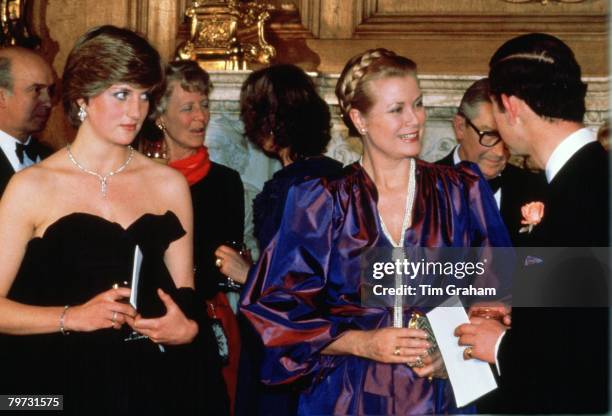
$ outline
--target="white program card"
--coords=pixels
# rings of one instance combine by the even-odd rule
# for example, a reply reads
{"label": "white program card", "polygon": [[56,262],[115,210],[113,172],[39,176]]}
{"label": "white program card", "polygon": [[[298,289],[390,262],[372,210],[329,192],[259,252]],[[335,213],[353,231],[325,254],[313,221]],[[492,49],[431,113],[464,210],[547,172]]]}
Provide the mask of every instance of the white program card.
{"label": "white program card", "polygon": [[136,244],[134,252],[133,267],[131,281],[131,293],[129,301],[130,305],[135,309],[137,309],[138,292],[139,282],[143,256],[141,251],[138,245]]}
{"label": "white program card", "polygon": [[497,385],[492,371],[488,363],[476,359],[464,360],[463,352],[466,347],[458,345],[458,339],[454,334],[455,328],[464,323],[469,323],[469,318],[458,297],[454,296],[446,301],[438,307],[430,311],[427,315],[443,358],[454,393],[457,406],[464,406],[495,389]]}

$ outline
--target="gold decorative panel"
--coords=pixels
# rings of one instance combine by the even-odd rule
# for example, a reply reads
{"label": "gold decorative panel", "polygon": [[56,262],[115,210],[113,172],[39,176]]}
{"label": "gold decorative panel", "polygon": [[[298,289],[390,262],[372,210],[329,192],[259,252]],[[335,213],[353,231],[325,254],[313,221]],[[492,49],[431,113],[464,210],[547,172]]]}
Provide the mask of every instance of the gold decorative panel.
{"label": "gold decorative panel", "polygon": [[[437,0],[422,1],[414,0],[356,0],[358,4],[356,9],[362,13],[354,29],[354,35],[362,38],[367,37],[393,36],[414,37],[424,33],[437,37],[446,35],[461,36],[488,33],[494,36],[499,34],[535,31],[542,31],[560,34],[567,33],[573,36],[587,36],[594,33],[606,34],[608,1],[604,0],[474,0],[467,1]],[[551,7],[542,7],[542,3],[551,4]]]}
{"label": "gold decorative panel", "polygon": [[484,74],[487,70],[488,59],[498,46],[513,36],[531,32],[547,32],[560,37],[574,49],[586,73],[590,75],[603,75],[608,73],[607,57],[602,51],[608,51],[607,42],[608,0],[548,0],[544,6],[541,0],[516,0],[522,3],[515,3],[504,0],[472,0],[468,1],[444,0],[295,0],[304,28],[308,30],[314,39],[306,39],[306,46],[319,55],[320,59],[316,69],[327,71],[339,71],[351,56],[368,48],[386,47],[416,60],[421,69],[429,73]]}
{"label": "gold decorative panel", "polygon": [[[236,0],[226,1],[193,1],[185,13],[189,20],[189,38],[179,48],[177,54],[179,58],[197,60],[201,66],[207,69],[218,69],[231,70],[246,69],[248,62],[255,62],[261,64],[269,64],[271,58],[275,56],[276,51],[266,40],[264,34],[264,24],[270,17],[268,4],[264,2],[240,2]],[[256,42],[249,42],[241,39],[241,32],[251,32],[255,26]]]}
{"label": "gold decorative panel", "polygon": [[543,5],[547,5],[553,3],[581,3],[585,1],[586,0],[502,0],[511,3],[532,3],[537,2],[542,4]]}
{"label": "gold decorative panel", "polygon": [[[273,54],[271,46],[277,51],[273,62],[295,63],[310,71],[337,74],[350,57],[368,48],[385,47],[416,60],[421,76],[439,76],[443,78],[456,76],[479,77],[487,74],[489,57],[507,39],[520,34],[536,31],[552,33],[567,42],[575,52],[585,76],[608,77],[608,36],[607,23],[609,2],[605,0],[584,0],[579,2],[530,0],[519,3],[503,0],[264,0],[257,1],[235,0],[235,3],[255,3],[268,6],[269,20],[262,14],[256,20],[253,14],[249,27],[239,26],[236,34],[245,55],[252,56],[253,62],[264,61]],[[41,51],[52,62],[57,73],[61,75],[66,57],[78,36],[94,25],[113,24],[134,29],[147,36],[165,60],[172,60],[181,42],[190,39],[190,20],[184,13],[192,4],[193,0],[27,0],[31,33],[41,37]],[[73,135],[62,114],[61,106],[56,106],[43,139],[55,147],[61,146]],[[18,0],[0,0],[0,12],[10,1],[13,12],[5,13],[6,18],[14,13],[16,3],[27,4]],[[607,98],[607,83],[601,82],[601,97]],[[265,45],[269,47],[249,47],[249,45]]]}

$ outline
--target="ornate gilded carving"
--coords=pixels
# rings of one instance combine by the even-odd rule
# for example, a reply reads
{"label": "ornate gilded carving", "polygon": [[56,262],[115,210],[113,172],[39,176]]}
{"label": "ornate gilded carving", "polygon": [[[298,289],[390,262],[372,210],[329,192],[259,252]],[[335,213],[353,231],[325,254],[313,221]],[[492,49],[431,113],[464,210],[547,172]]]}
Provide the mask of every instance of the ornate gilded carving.
{"label": "ornate gilded carving", "polygon": [[232,21],[219,21],[215,15],[209,21],[211,25],[207,25],[198,33],[197,44],[204,44],[214,48],[228,48],[233,46],[235,39],[232,35],[236,29],[236,22]]}
{"label": "ornate gilded carving", "polygon": [[[187,9],[185,14],[189,19],[190,34],[189,39],[178,48],[177,54],[178,58],[196,60],[204,67],[208,69],[222,69],[229,70],[246,69],[247,62],[256,62],[267,65],[276,53],[275,48],[266,41],[264,34],[264,26],[270,15],[268,10],[270,6],[265,2],[228,0],[224,1],[200,1],[194,0]],[[239,41],[240,32],[256,27],[257,39],[256,43]]]}
{"label": "ornate gilded carving", "polygon": [[248,43],[243,47],[247,55],[247,60],[264,64],[269,64],[271,59],[277,54],[275,48],[266,41],[264,31],[265,27],[265,23],[270,17],[269,8],[267,4],[250,3],[247,7],[242,19],[242,21],[246,27],[256,25],[257,31],[257,43]]}
{"label": "ornate gilded carving", "polygon": [[28,0],[0,0],[0,46],[17,45],[27,47],[37,47],[40,43],[40,39],[29,34],[26,18],[26,14]]}

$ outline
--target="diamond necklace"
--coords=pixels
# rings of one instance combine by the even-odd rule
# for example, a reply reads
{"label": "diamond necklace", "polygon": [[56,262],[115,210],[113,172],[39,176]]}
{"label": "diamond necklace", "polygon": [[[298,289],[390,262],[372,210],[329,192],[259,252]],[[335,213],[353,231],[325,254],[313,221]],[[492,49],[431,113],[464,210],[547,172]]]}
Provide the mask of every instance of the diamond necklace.
{"label": "diamond necklace", "polygon": [[120,167],[115,170],[110,172],[105,175],[102,175],[94,171],[88,169],[82,166],[74,157],[70,149],[70,143],[66,147],[68,156],[70,160],[77,168],[83,172],[97,177],[100,182],[102,196],[106,197],[108,181],[111,177],[121,172],[128,166],[132,159],[134,154],[134,149],[128,144],[129,154],[126,160]]}

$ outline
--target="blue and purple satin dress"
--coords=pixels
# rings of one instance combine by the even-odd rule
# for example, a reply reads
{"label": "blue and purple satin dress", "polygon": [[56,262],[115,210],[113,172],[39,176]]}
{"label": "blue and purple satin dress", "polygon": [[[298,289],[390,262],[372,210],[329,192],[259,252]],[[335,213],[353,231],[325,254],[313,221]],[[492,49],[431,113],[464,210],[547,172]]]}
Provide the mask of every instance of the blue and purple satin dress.
{"label": "blue and purple satin dress", "polygon": [[[452,413],[456,411],[450,384],[446,381],[418,377],[409,366],[382,363],[350,355],[333,356],[320,353],[324,348],[348,330],[370,330],[393,326],[393,311],[388,308],[363,306],[360,295],[361,256],[372,247],[391,247],[392,243],[384,235],[377,208],[377,191],[374,183],[358,162],[347,167],[341,177],[333,179],[315,179],[296,186],[289,191],[279,231],[262,252],[259,262],[252,269],[242,297],[241,310],[261,337],[266,348],[261,377],[263,382],[270,385],[296,383],[303,387],[299,400],[298,414],[309,415],[345,414],[408,415]],[[404,234],[404,246],[449,247],[479,246],[507,247],[511,244],[489,187],[473,164],[463,163],[455,167],[439,166],[416,160],[416,192],[412,215],[412,224]],[[405,307],[403,321],[408,322],[413,309]]]}

